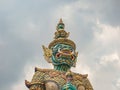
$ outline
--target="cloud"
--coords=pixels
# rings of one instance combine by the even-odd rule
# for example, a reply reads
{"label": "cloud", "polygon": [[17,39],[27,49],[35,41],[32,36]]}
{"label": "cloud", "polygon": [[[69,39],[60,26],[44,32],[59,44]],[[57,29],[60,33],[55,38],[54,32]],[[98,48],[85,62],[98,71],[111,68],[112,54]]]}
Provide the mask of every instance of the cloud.
{"label": "cloud", "polygon": [[82,1],[80,0],[60,0],[62,1],[56,0],[52,1],[44,0],[37,0],[35,1],[31,0],[27,1],[21,0],[1,0],[0,3],[0,61],[0,73],[1,71],[0,84],[1,90],[13,90],[18,88],[22,90],[28,89],[24,85],[24,79],[31,79],[34,72],[34,67],[36,66],[46,68],[51,68],[51,65],[47,64],[43,57],[41,46],[43,44],[47,46],[52,39],[53,41],[53,35],[55,31],[56,24],[58,23],[59,18],[63,18],[66,26],[66,31],[71,32],[70,37],[76,43],[79,54],[77,66],[73,70],[80,73],[85,73],[89,74],[89,78],[90,78],[94,88],[97,90],[106,90],[106,88],[110,90],[117,90],[119,86],[119,73],[120,67],[119,69],[120,47],[119,49],[120,44],[119,40],[120,36],[120,24],[119,15],[120,17],[119,9],[120,5],[119,4],[119,0],[108,0],[110,1],[98,0],[99,1],[91,0],[93,1],[87,0]]}
{"label": "cloud", "polygon": [[110,63],[111,63],[116,66],[116,65],[120,66],[120,55],[119,57],[118,53],[114,53],[106,56],[101,57],[100,65],[101,64],[102,65],[106,65]]}
{"label": "cloud", "polygon": [[119,43],[120,44],[119,40],[120,32],[120,27],[118,26],[114,27],[116,26],[105,25],[107,24],[102,24],[98,21],[100,20],[97,20],[97,25],[96,32],[94,34],[96,39],[102,43],[103,44],[113,44],[111,43],[115,44]]}
{"label": "cloud", "polygon": [[25,82],[24,81],[26,80],[31,81],[33,76],[35,72],[35,67],[42,68],[47,68],[45,67],[49,68],[53,68],[52,65],[51,65],[44,61],[45,62],[43,63],[40,62],[44,62],[38,59],[40,58],[37,56],[34,57],[31,59],[34,60],[37,62],[39,61],[39,63],[32,62],[30,62],[26,63],[26,64],[23,69],[21,76],[22,76],[17,82],[16,84],[16,82],[11,85],[11,90],[15,90],[19,88],[21,90],[25,90],[28,88],[25,86]]}
{"label": "cloud", "polygon": [[23,70],[24,74],[23,72],[23,75],[20,75],[25,77],[23,78],[22,78],[18,81],[16,82],[18,83],[14,83],[11,87],[11,90],[15,90],[19,88],[21,90],[26,90],[27,88],[25,85],[24,81],[26,80],[26,79],[31,81],[32,77],[34,73],[34,67],[38,65],[34,64],[36,65],[31,64],[27,64],[27,66],[26,64]]}
{"label": "cloud", "polygon": [[77,59],[76,67],[73,67],[72,70],[73,71],[77,73],[84,74],[88,74],[88,79],[89,77],[91,83],[93,80],[94,75],[92,69],[88,64],[87,62],[86,64],[87,58],[88,57],[84,54],[80,54]]}
{"label": "cloud", "polygon": [[120,89],[120,79],[118,79],[116,83],[117,88]]}

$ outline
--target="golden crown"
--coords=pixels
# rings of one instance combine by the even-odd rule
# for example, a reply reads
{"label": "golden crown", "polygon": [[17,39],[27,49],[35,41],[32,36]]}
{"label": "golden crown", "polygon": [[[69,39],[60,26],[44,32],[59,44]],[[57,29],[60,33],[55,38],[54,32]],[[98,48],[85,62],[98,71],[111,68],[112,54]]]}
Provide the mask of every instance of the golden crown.
{"label": "golden crown", "polygon": [[61,18],[59,22],[59,24],[58,22],[56,29],[58,30],[55,32],[55,36],[54,39],[56,40],[54,40],[50,43],[48,47],[50,48],[56,45],[57,44],[66,44],[71,46],[75,49],[76,49],[76,45],[75,44],[72,40],[68,39],[67,39],[69,35],[69,32],[67,32],[64,30],[65,26]]}

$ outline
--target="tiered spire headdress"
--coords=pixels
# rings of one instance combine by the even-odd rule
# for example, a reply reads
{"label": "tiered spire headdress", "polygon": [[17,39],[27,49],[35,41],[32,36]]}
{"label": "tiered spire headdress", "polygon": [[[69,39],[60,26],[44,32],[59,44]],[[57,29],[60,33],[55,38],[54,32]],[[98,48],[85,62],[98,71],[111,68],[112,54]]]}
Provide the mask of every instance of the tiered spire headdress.
{"label": "tiered spire headdress", "polygon": [[50,43],[48,47],[50,48],[48,49],[50,49],[57,44],[66,44],[71,46],[75,49],[76,49],[76,45],[75,44],[72,40],[68,39],[67,39],[69,35],[69,32],[67,32],[64,30],[65,26],[61,18],[59,22],[59,24],[58,22],[56,29],[58,30],[55,32],[55,36],[54,39],[56,40],[54,40]]}

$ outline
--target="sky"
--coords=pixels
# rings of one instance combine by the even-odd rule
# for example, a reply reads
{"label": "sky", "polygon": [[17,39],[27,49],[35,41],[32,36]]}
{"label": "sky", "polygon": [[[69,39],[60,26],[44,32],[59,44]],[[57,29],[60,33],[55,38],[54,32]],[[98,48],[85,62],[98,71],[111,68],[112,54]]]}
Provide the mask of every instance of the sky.
{"label": "sky", "polygon": [[76,49],[79,53],[77,60],[76,68],[72,68],[72,71],[83,74],[88,74],[88,77],[94,89],[95,90],[120,90],[120,16],[120,0],[0,0],[0,90],[28,90],[24,83],[24,80],[32,81],[31,80],[34,73],[34,67],[45,68],[53,68],[53,66],[45,61],[43,56],[42,45],[48,46],[51,41],[53,40],[54,34],[56,30],[56,26],[60,18],[62,18],[65,25],[65,30],[70,33],[70,39],[76,43],[77,49]]}

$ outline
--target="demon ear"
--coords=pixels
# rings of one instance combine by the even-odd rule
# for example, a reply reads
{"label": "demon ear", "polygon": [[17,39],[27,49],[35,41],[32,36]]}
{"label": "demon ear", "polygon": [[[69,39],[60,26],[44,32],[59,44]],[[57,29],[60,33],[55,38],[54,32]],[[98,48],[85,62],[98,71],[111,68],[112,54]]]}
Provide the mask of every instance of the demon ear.
{"label": "demon ear", "polygon": [[48,63],[52,63],[51,57],[52,55],[52,50],[48,48],[43,45],[42,46],[44,53],[44,57]]}
{"label": "demon ear", "polygon": [[78,57],[78,52],[75,52],[76,58]]}
{"label": "demon ear", "polygon": [[77,58],[78,56],[78,52],[75,52],[75,57],[76,55],[75,63],[74,61],[73,67],[76,67]]}

